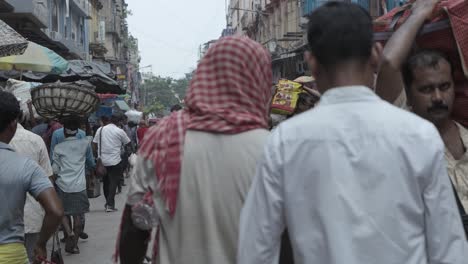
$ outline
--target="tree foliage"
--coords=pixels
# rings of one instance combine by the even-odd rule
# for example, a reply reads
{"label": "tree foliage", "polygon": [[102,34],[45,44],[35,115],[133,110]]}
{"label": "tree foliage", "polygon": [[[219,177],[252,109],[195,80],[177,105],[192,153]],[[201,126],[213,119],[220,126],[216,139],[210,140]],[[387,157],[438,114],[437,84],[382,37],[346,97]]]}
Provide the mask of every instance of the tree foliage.
{"label": "tree foliage", "polygon": [[145,107],[144,112],[148,114],[153,114],[157,116],[161,116],[170,109],[173,105],[177,104],[181,104],[185,96],[186,91],[189,85],[192,75],[187,73],[184,78],[178,79],[174,79],[170,77],[153,76],[148,80],[146,80],[142,87],[142,96],[145,97],[142,101],[147,103]]}

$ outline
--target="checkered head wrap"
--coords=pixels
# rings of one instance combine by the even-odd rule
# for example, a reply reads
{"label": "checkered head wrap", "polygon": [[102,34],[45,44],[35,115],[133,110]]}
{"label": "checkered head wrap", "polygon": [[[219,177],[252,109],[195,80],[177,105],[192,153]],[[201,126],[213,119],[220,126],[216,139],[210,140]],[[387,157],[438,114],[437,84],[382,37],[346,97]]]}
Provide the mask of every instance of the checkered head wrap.
{"label": "checkered head wrap", "polygon": [[235,36],[222,38],[213,45],[201,61],[192,80],[185,99],[186,109],[173,113],[160,121],[157,126],[150,129],[142,143],[140,153],[142,157],[153,161],[158,184],[157,188],[161,194],[172,217],[176,209],[185,136],[187,130],[203,131],[224,134],[236,134],[259,128],[268,128],[268,122],[269,102],[271,98],[272,73],[271,68],[271,58],[267,50],[261,45],[246,37]]}

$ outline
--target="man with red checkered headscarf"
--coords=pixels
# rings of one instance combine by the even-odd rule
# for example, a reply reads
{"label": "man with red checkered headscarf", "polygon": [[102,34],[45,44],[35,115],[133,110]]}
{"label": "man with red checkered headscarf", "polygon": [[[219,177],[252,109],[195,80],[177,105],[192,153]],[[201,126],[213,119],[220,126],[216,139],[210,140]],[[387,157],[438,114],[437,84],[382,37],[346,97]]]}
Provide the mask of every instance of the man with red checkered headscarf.
{"label": "man with red checkered headscarf", "polygon": [[121,263],[140,263],[145,255],[150,233],[138,228],[135,213],[144,199],[149,204],[153,203],[159,223],[155,249],[155,263],[168,264],[202,263],[206,264],[235,263],[236,257],[240,211],[254,175],[256,164],[268,133],[268,118],[272,79],[270,55],[264,47],[248,38],[236,36],[221,38],[208,52],[199,64],[186,96],[184,109],[174,112],[149,130],[141,146],[133,181],[130,187],[126,211],[124,215],[119,247]]}

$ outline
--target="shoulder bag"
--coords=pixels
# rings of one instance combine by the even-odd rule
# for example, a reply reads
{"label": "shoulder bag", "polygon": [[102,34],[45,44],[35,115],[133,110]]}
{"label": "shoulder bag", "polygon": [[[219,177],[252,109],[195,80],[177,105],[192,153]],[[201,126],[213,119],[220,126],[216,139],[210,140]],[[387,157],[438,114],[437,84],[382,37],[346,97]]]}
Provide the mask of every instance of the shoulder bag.
{"label": "shoulder bag", "polygon": [[99,144],[98,146],[99,150],[99,156],[97,160],[96,167],[96,176],[100,178],[105,177],[103,176],[107,175],[107,170],[105,166],[103,165],[102,160],[102,137],[104,126],[103,126],[100,131]]}

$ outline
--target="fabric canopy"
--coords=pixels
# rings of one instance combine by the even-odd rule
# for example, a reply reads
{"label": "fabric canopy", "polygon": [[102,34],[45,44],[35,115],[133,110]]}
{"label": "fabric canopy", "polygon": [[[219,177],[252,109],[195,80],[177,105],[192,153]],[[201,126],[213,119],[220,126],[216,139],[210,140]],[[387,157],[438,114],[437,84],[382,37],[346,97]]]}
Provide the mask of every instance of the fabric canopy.
{"label": "fabric canopy", "polygon": [[27,71],[46,73],[60,74],[68,69],[68,61],[49,49],[39,45],[33,42],[29,42],[28,46],[24,53],[20,55],[11,56],[0,58],[0,70],[8,71],[10,70]]}

